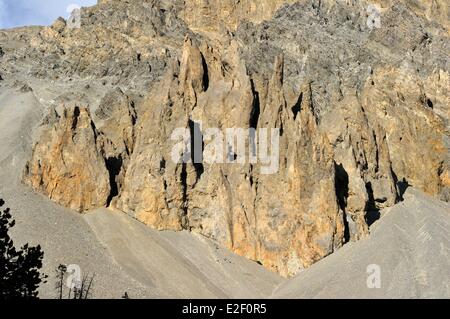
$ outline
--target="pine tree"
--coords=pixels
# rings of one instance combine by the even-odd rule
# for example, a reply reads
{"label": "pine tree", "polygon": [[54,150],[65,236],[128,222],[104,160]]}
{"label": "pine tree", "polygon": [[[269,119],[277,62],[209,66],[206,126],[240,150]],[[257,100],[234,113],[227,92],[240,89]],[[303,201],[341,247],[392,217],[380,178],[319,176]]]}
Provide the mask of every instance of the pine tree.
{"label": "pine tree", "polygon": [[40,283],[48,277],[41,274],[39,270],[42,268],[42,262],[44,254],[39,245],[35,247],[31,247],[27,244],[17,250],[14,246],[13,240],[9,236],[8,231],[16,224],[12,218],[9,208],[2,209],[5,202],[0,198],[0,299],[7,299],[26,298],[33,299],[38,297],[38,290]]}

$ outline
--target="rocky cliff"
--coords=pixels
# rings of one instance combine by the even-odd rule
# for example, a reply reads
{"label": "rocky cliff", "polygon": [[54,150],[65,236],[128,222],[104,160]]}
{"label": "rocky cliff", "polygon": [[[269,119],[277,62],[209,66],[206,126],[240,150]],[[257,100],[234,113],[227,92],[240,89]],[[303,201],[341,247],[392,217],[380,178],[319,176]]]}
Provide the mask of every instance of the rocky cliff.
{"label": "rocky cliff", "polygon": [[[52,103],[23,176],[24,182],[63,205],[84,212],[97,207],[112,206],[159,230],[189,230],[213,239],[233,251],[256,261],[285,276],[291,276],[337,250],[347,242],[364,238],[382,208],[389,207],[400,201],[405,187],[411,185],[443,200],[450,199],[449,144],[449,49],[448,8],[445,1],[284,1],[125,1],[103,0],[96,6],[81,10],[81,28],[70,28],[63,18],[49,27],[0,31],[0,75],[7,84],[26,72],[28,78],[68,83],[85,96],[63,93]],[[201,151],[206,152],[212,141],[203,135],[206,129],[277,129],[279,133],[278,170],[267,175],[261,162],[240,161],[234,145],[224,145],[222,150],[230,159],[228,163],[214,163],[193,160],[187,163],[174,162],[172,133],[179,128],[201,135]],[[249,139],[246,149],[260,149],[263,141]],[[93,100],[89,87],[100,87],[101,97]]]}

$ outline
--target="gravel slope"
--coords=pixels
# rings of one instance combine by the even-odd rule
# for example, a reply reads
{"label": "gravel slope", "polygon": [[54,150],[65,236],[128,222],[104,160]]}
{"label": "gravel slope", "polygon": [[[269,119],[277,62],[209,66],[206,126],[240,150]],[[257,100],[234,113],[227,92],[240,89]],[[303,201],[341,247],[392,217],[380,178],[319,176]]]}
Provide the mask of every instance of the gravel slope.
{"label": "gravel slope", "polygon": [[256,263],[251,262],[224,249],[204,237],[187,232],[158,232],[130,218],[125,214],[105,209],[101,209],[93,213],[86,215],[85,218],[98,237],[125,272],[140,282],[151,288],[155,296],[170,297],[209,298],[213,297],[228,298],[263,298],[269,296],[275,286],[281,282],[281,278],[277,275],[269,272]]}
{"label": "gravel slope", "polygon": [[[274,292],[273,297],[278,298],[450,298],[450,205],[433,199],[413,189],[407,189],[404,202],[383,213],[383,217],[373,226],[371,236],[365,240],[348,245],[336,253],[318,263],[295,278],[283,284]],[[381,289],[368,289],[367,284],[368,275],[367,267],[374,264],[380,267]]]}

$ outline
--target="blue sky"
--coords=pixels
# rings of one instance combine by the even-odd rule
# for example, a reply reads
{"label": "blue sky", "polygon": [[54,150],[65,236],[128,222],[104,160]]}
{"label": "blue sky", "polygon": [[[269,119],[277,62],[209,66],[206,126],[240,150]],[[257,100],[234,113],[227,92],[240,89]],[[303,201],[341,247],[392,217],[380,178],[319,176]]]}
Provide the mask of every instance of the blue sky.
{"label": "blue sky", "polygon": [[66,18],[70,15],[67,12],[67,8],[72,4],[76,4],[80,6],[90,6],[96,4],[98,0],[0,0],[0,29],[20,26],[33,25],[50,25],[54,20],[60,16]]}

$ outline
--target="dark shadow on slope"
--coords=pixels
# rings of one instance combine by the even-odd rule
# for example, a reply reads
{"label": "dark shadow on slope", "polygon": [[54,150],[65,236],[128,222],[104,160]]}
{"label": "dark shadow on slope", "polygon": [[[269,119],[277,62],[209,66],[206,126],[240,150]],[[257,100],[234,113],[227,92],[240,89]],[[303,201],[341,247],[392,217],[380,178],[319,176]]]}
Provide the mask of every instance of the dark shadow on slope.
{"label": "dark shadow on slope", "polygon": [[375,223],[376,221],[380,219],[381,215],[380,211],[376,205],[376,202],[375,202],[373,190],[371,182],[367,182],[369,183],[366,183],[366,188],[369,198],[367,205],[367,211],[365,217],[366,223],[367,223],[369,227]]}
{"label": "dark shadow on slope", "polygon": [[400,200],[403,201],[404,199],[404,197],[403,197],[407,189],[411,186],[404,177],[403,180],[398,182],[397,185],[399,193]]}

